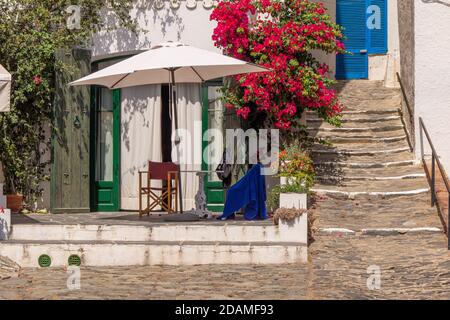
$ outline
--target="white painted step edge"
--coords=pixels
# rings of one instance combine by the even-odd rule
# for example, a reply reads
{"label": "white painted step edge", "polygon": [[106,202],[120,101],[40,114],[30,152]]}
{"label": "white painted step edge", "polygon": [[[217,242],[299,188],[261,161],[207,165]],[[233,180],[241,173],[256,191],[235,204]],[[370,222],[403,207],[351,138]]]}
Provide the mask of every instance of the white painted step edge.
{"label": "white painted step edge", "polygon": [[369,155],[386,154],[393,153],[410,152],[410,148],[408,147],[403,147],[405,148],[400,148],[384,150],[377,150],[373,151],[365,150],[361,151],[353,150],[327,150],[313,149],[313,153],[330,154],[351,155]]}
{"label": "white painted step edge", "polygon": [[415,195],[429,192],[430,190],[429,188],[425,188],[412,190],[402,191],[385,191],[387,192],[379,191],[368,192],[366,191],[358,191],[354,192],[334,190],[322,189],[317,188],[313,188],[309,191],[320,194],[327,195],[339,195],[347,197],[351,199],[357,196],[374,196],[389,197],[402,196]]}
{"label": "white painted step edge", "polygon": [[426,173],[420,173],[418,174],[409,174],[398,176],[377,177],[369,176],[345,176],[341,177],[327,176],[320,176],[319,179],[326,180],[326,179],[330,180],[333,179],[350,180],[371,181],[379,181],[394,180],[413,179],[426,177]]}
{"label": "white painted step edge", "polygon": [[341,167],[360,168],[376,168],[393,167],[410,165],[415,166],[420,166],[422,161],[418,160],[402,160],[404,161],[387,162],[365,163],[340,162],[334,162],[330,161],[322,162],[315,162],[315,165],[318,166],[322,165],[327,166],[337,166]]}
{"label": "white painted step edge", "polygon": [[442,233],[443,231],[442,229],[435,227],[426,227],[404,228],[369,228],[358,230],[354,230],[346,228],[332,227],[327,227],[325,228],[320,228],[316,231],[320,234],[335,235],[355,235],[359,234],[366,235],[385,235],[410,234],[415,234],[438,233]]}

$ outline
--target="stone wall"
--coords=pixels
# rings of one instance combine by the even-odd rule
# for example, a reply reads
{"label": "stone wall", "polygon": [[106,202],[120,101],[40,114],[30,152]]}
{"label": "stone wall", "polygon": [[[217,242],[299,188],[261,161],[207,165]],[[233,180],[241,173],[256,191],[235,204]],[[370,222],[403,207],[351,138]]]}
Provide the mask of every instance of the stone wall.
{"label": "stone wall", "polygon": [[[415,61],[414,52],[415,48],[414,46],[415,42],[414,37],[414,1],[408,0],[397,0],[398,4],[398,15],[399,37],[401,72],[400,71],[401,78],[412,113],[414,113],[414,65]],[[414,115],[410,115],[407,108],[405,99],[404,98],[402,107],[405,121],[408,130],[411,134],[414,137],[414,125],[413,121],[407,121]],[[411,139],[414,145],[414,138]]]}

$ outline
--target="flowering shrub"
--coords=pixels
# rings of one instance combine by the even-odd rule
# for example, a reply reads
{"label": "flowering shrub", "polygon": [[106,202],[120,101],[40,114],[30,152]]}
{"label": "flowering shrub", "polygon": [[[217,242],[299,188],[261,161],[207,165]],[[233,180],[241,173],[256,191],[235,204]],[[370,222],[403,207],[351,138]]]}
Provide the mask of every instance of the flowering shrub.
{"label": "flowering shrub", "polygon": [[297,146],[290,146],[279,153],[280,166],[279,167],[280,177],[286,177],[288,184],[298,184],[307,189],[314,183],[315,173],[313,162],[308,153],[302,150]]}
{"label": "flowering shrub", "polygon": [[292,145],[279,152],[279,176],[285,178],[285,183],[273,187],[268,195],[267,204],[269,210],[273,211],[279,207],[279,203],[280,193],[308,193],[310,188],[314,184],[315,176],[315,172],[312,160],[307,152],[302,150],[301,146],[297,145]]}
{"label": "flowering shrub", "polygon": [[[331,123],[337,123],[341,110],[335,91],[329,88],[333,81],[326,77],[330,67],[321,63],[311,54],[311,50],[319,50],[331,54],[343,53],[345,50],[343,45],[341,28],[332,21],[322,3],[315,3],[305,0],[222,0],[213,11],[210,18],[218,23],[212,37],[216,47],[221,48],[227,55],[270,68],[272,72],[237,75],[224,89],[224,97],[226,108],[235,109],[237,115],[251,122],[258,119],[253,127],[273,127],[287,129],[298,126],[304,109],[315,110],[322,118]],[[260,113],[265,115],[261,120]]]}

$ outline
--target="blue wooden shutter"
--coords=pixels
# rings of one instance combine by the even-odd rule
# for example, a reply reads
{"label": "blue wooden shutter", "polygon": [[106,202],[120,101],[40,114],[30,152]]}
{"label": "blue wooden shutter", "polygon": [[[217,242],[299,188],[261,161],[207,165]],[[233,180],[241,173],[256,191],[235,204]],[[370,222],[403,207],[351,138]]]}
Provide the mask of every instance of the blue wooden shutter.
{"label": "blue wooden shutter", "polygon": [[363,51],[367,49],[366,42],[367,35],[366,18],[366,10],[367,8],[365,0],[338,0],[337,2],[336,13],[337,23],[344,27],[344,34],[346,38],[344,41],[345,47],[350,54],[338,54],[336,62],[336,79],[353,79],[368,78],[368,58],[367,53]]}
{"label": "blue wooden shutter", "polygon": [[[381,13],[380,11],[381,17],[381,29],[368,29],[368,50],[369,54],[383,54],[387,53],[387,34],[388,30],[387,19],[387,0],[367,0],[368,8],[373,5],[379,6]],[[368,17],[373,14],[369,9],[366,16]]]}

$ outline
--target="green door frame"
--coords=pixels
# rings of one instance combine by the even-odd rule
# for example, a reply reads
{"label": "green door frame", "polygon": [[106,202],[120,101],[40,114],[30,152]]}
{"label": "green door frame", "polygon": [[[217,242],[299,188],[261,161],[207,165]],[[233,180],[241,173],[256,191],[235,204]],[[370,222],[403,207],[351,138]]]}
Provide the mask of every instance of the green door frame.
{"label": "green door frame", "polygon": [[[218,181],[209,181],[208,175],[205,175],[204,186],[205,192],[207,199],[207,207],[209,211],[216,212],[222,212],[224,207],[225,196],[223,187],[222,182]],[[208,118],[209,100],[208,91],[208,87],[213,86],[222,86],[223,82],[220,80],[215,81],[209,81],[203,84],[201,89],[202,91],[202,136],[209,127]],[[202,170],[208,170],[208,166],[205,160],[202,156]],[[208,142],[202,139],[202,154],[208,144]]]}
{"label": "green door frame", "polygon": [[90,141],[93,152],[91,158],[91,191],[91,211],[98,212],[112,212],[120,210],[120,126],[121,116],[120,112],[121,100],[121,90],[117,89],[113,90],[113,166],[113,181],[97,181],[96,176],[96,164],[98,148],[97,144],[98,134],[98,119],[99,95],[101,87],[97,86],[92,86],[91,93],[91,137]]}

